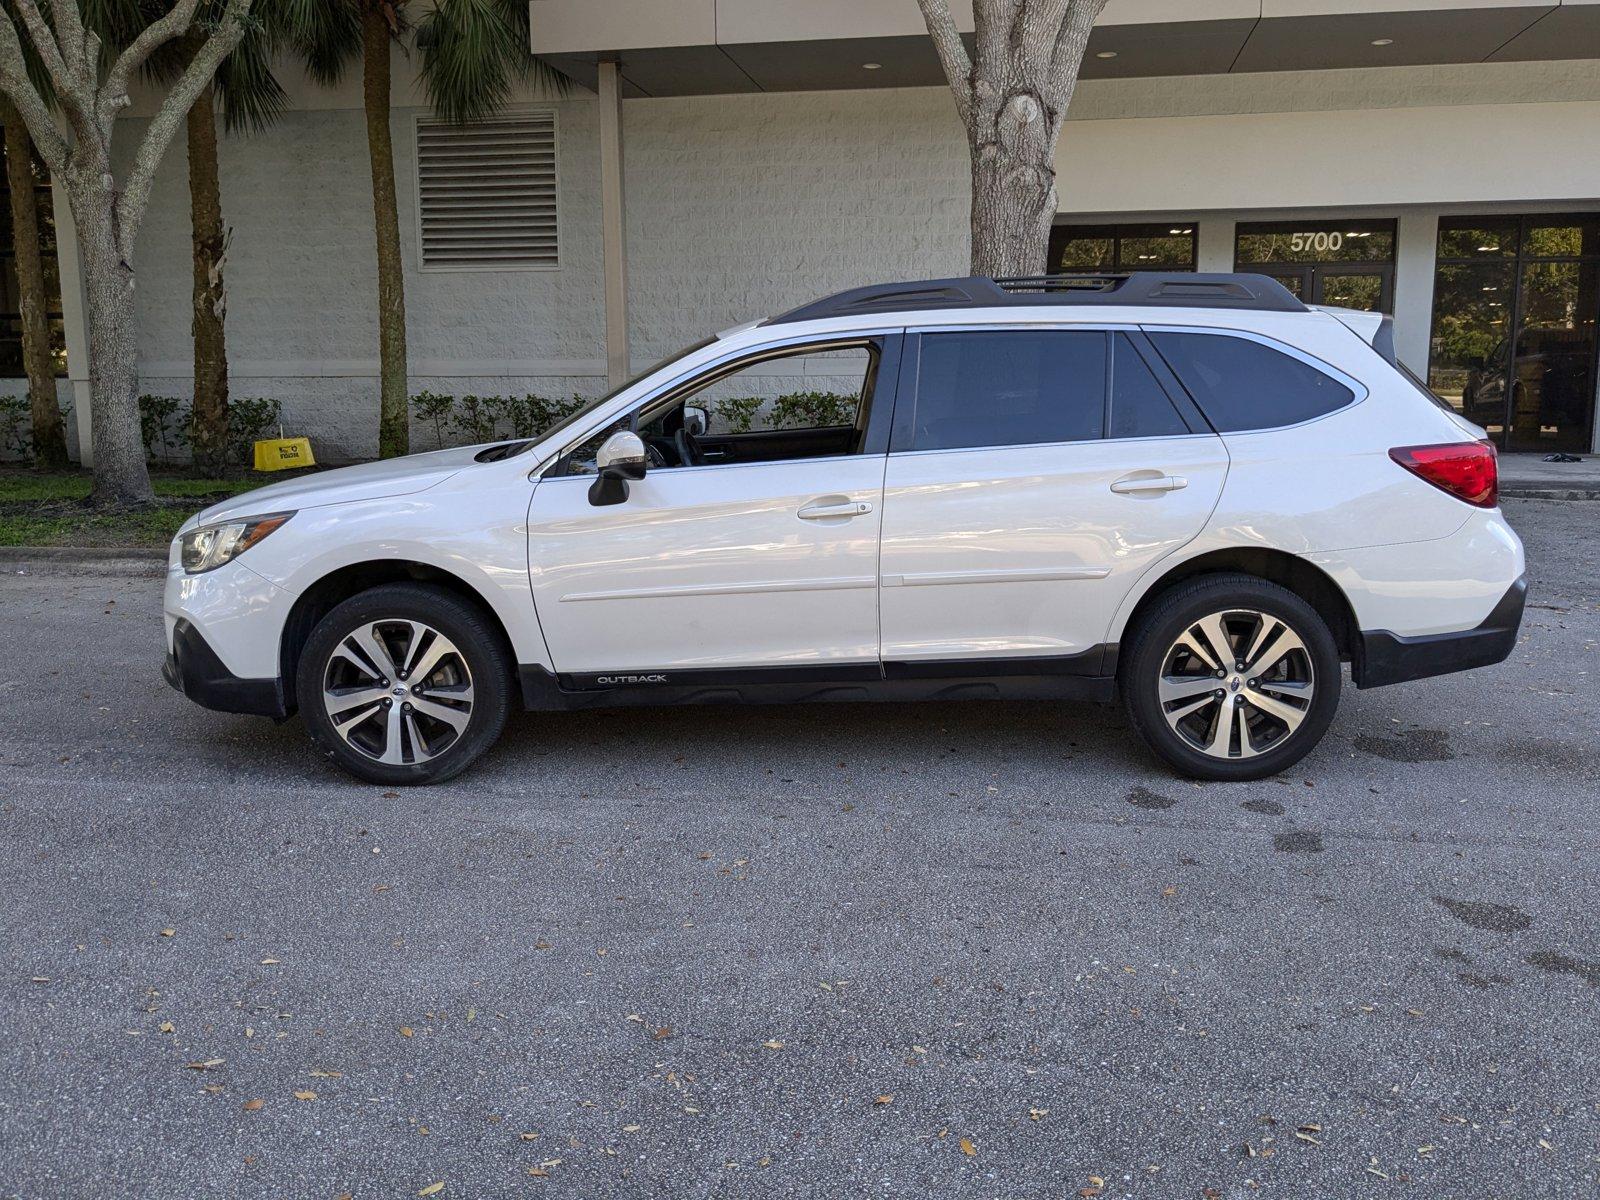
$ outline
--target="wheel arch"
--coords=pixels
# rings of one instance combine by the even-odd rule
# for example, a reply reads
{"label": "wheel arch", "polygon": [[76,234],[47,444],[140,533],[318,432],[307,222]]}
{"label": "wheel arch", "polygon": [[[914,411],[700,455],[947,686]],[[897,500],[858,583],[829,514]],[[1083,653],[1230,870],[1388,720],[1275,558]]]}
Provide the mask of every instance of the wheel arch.
{"label": "wheel arch", "polygon": [[1353,661],[1359,671],[1360,629],[1349,599],[1333,578],[1312,562],[1286,551],[1256,547],[1232,547],[1208,551],[1170,566],[1144,589],[1121,625],[1120,642],[1126,642],[1155,601],[1172,586],[1208,574],[1239,573],[1254,576],[1282,586],[1310,604],[1329,627],[1343,661]]}
{"label": "wheel arch", "polygon": [[382,584],[411,582],[435,585],[454,594],[479,608],[500,640],[509,662],[516,664],[517,657],[511,635],[493,604],[475,587],[457,575],[434,565],[407,559],[358,561],[332,570],[301,591],[289,613],[280,636],[279,667],[287,712],[297,709],[296,676],[301,651],[316,624],[337,605],[355,595]]}

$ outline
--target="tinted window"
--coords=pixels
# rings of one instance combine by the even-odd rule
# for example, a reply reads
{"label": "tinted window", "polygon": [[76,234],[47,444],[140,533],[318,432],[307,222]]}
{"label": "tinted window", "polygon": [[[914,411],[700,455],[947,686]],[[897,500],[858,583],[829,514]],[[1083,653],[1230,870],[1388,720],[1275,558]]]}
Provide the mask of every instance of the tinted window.
{"label": "tinted window", "polygon": [[1112,377],[1112,398],[1109,436],[1115,438],[1176,436],[1187,434],[1189,430],[1153,373],[1126,334],[1115,335]]}
{"label": "tinted window", "polygon": [[1032,444],[1100,439],[1103,432],[1107,337],[1101,332],[997,331],[927,334],[922,337],[912,448],[920,450]]}
{"label": "tinted window", "polygon": [[1323,372],[1298,359],[1248,339],[1226,335],[1181,333],[1151,333],[1151,339],[1212,425],[1221,433],[1287,426],[1327,414],[1353,402],[1354,392]]}

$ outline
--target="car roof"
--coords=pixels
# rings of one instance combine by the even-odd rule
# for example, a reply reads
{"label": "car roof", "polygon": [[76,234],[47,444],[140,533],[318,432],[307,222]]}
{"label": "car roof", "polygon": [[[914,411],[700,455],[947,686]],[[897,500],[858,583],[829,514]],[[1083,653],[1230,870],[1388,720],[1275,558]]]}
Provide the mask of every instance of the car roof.
{"label": "car roof", "polygon": [[915,316],[987,309],[1038,309],[1056,312],[1107,307],[1216,309],[1305,314],[1307,307],[1277,280],[1263,275],[1240,273],[1129,272],[1125,273],[1064,274],[994,278],[982,276],[876,284],[835,293],[768,319],[764,324],[771,326],[847,317]]}

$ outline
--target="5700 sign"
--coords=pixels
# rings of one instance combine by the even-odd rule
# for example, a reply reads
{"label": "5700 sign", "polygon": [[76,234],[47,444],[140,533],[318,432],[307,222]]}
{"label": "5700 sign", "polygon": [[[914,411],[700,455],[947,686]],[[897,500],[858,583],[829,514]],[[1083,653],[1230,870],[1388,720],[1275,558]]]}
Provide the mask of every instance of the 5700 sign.
{"label": "5700 sign", "polygon": [[1318,253],[1338,252],[1344,244],[1344,234],[1336,231],[1319,231],[1317,232],[1295,232],[1290,235],[1290,248],[1293,253],[1313,252]]}

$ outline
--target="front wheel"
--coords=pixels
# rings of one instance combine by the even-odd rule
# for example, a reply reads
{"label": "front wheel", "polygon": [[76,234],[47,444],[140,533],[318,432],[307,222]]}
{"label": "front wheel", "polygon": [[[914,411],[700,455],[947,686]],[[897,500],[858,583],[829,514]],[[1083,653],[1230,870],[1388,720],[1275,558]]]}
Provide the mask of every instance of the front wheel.
{"label": "front wheel", "polygon": [[1321,739],[1336,713],[1341,682],[1338,650],[1326,623],[1309,604],[1289,590],[1255,577],[1229,574],[1202,577],[1177,586],[1157,600],[1137,627],[1119,673],[1120,690],[1131,722],[1151,749],[1180,772],[1199,779],[1240,782],[1272,775],[1300,761]]}
{"label": "front wheel", "polygon": [[445,781],[465,769],[497,739],[509,714],[512,668],[497,632],[480,608],[443,589],[417,584],[392,584],[372,588],[337,605],[316,625],[302,653],[296,676],[298,702],[313,740],[333,761],[360,779],[379,784],[425,784]]}

